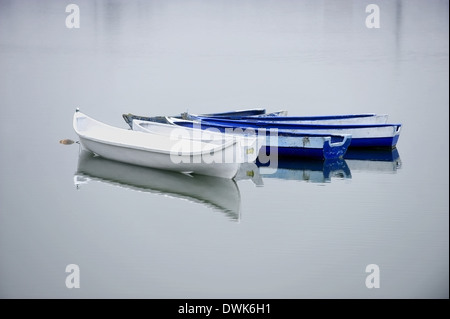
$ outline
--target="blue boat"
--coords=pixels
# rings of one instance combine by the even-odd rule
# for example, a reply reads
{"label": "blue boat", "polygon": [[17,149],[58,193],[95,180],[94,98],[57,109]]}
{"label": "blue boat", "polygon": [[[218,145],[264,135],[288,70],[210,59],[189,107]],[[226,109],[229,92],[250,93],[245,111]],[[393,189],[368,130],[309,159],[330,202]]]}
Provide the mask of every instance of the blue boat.
{"label": "blue boat", "polygon": [[124,120],[133,127],[133,120],[146,121],[170,124],[176,127],[185,127],[191,129],[196,129],[199,131],[205,130],[231,134],[248,135],[257,135],[258,139],[258,146],[262,146],[258,157],[270,160],[274,156],[283,156],[300,157],[320,159],[327,159],[342,158],[346,152],[350,144],[352,139],[350,135],[338,135],[297,133],[293,132],[281,131],[277,133],[273,130],[235,129],[226,125],[214,124],[210,124],[206,122],[199,122],[170,117],[150,117],[138,116],[130,114],[123,114]]}
{"label": "blue boat", "polygon": [[259,158],[269,157],[274,155],[279,156],[299,157],[321,159],[329,159],[342,158],[346,152],[350,144],[352,139],[351,135],[338,135],[318,134],[300,133],[284,131],[262,130],[235,128],[202,122],[198,122],[167,117],[167,121],[172,124],[178,126],[211,131],[218,131],[223,133],[251,135],[257,134],[259,142],[263,146],[260,150]]}
{"label": "blue boat", "polygon": [[373,113],[355,114],[334,115],[318,116],[279,116],[281,112],[276,112],[271,114],[247,116],[240,116],[239,114],[227,116],[204,115],[200,115],[195,118],[208,120],[208,118],[234,119],[256,121],[265,121],[273,123],[304,124],[325,124],[332,125],[355,124],[386,124],[388,116],[387,114],[377,114]]}
{"label": "blue boat", "polygon": [[238,128],[245,129],[251,128],[256,130],[260,129],[271,130],[277,130],[279,134],[286,133],[314,134],[337,135],[351,135],[352,139],[350,147],[359,147],[364,148],[368,147],[375,148],[394,148],[398,142],[402,124],[364,124],[342,125],[310,124],[300,124],[275,122],[268,120],[257,120],[253,119],[249,120],[229,119],[210,118],[194,116],[190,116],[191,121],[192,120],[201,122],[202,126]]}

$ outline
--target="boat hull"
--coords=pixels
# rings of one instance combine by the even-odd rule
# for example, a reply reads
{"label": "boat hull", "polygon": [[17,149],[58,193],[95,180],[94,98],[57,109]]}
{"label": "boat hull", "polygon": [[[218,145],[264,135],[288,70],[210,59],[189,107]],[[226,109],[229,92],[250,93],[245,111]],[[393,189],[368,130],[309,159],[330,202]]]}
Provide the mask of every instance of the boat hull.
{"label": "boat hull", "polygon": [[352,135],[352,140],[350,147],[365,148],[394,148],[398,142],[402,124],[396,124],[340,125],[325,125],[275,123],[268,121],[255,121],[216,119],[199,120],[202,126],[208,125],[233,128],[250,129],[258,130],[262,129],[271,131],[276,130],[279,134],[285,132],[289,133],[308,134],[337,135]]}
{"label": "boat hull", "polygon": [[341,158],[346,152],[350,144],[352,139],[350,135],[340,135],[332,136],[321,134],[301,134],[293,132],[279,132],[276,134],[271,134],[274,132],[263,130],[241,130],[243,129],[234,130],[230,127],[212,124],[207,122],[202,122],[198,124],[191,121],[178,121],[175,119],[171,120],[175,125],[197,129],[215,129],[228,134],[250,135],[255,134],[258,138],[259,143],[263,145],[259,153],[260,158],[266,155],[270,156],[290,156],[320,159],[326,159]]}
{"label": "boat hull", "polygon": [[260,157],[266,154],[272,154],[276,153],[278,156],[307,158],[316,159],[331,159],[342,158],[345,154],[351,142],[351,137],[349,136],[342,137],[342,141],[336,143],[332,143],[331,137],[323,136],[305,136],[292,134],[288,136],[284,135],[279,135],[275,138],[267,137],[265,144],[260,151]]}
{"label": "boat hull", "polygon": [[399,138],[399,134],[395,134],[394,136],[371,138],[364,137],[366,138],[352,138],[352,142],[350,146],[353,148],[384,148],[391,149],[395,148],[398,142]]}
{"label": "boat hull", "polygon": [[84,149],[108,159],[140,166],[167,170],[187,173],[191,173],[205,175],[228,178],[233,178],[236,174],[240,164],[236,162],[226,163],[205,163],[203,158],[200,155],[196,156],[184,156],[178,157],[179,162],[174,162],[169,154],[155,153],[151,153],[147,151],[121,146],[112,145],[80,137],[80,141]]}

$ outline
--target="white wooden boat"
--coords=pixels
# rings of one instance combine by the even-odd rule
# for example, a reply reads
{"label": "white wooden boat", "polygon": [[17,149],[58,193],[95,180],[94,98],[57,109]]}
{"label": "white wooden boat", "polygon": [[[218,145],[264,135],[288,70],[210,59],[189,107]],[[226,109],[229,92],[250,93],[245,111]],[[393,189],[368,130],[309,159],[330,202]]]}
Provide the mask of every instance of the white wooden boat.
{"label": "white wooden boat", "polygon": [[135,131],[114,127],[95,120],[77,110],[73,118],[73,126],[80,139],[81,147],[105,158],[136,165],[181,172],[229,178],[233,178],[237,173],[242,156],[236,152],[241,150],[238,140],[228,140],[221,144],[204,142],[181,138],[177,139],[162,135]]}
{"label": "white wooden boat", "polygon": [[[137,166],[106,159],[86,151],[81,151],[78,160],[78,167],[74,177],[74,183],[78,189],[85,187],[86,184],[94,181],[109,184],[114,186],[139,192],[158,194],[202,204],[224,213],[233,221],[239,221],[240,217],[240,208],[241,198],[239,189],[235,180],[203,175],[190,176],[182,173]],[[139,206],[143,203],[135,203]]]}

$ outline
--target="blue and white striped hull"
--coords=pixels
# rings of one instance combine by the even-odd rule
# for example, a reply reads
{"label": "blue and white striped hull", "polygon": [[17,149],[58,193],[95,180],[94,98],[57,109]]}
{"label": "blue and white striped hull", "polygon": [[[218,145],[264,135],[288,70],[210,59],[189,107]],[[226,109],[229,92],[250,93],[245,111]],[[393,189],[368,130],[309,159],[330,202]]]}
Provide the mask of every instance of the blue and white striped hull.
{"label": "blue and white striped hull", "polygon": [[320,159],[333,159],[343,157],[352,141],[350,136],[335,137],[294,134],[283,133],[285,134],[279,134],[274,137],[270,136],[266,136],[266,140],[259,153],[265,152],[265,154],[276,154],[280,156],[296,157]]}
{"label": "blue and white striped hull", "polygon": [[233,120],[211,119],[205,120],[204,118],[201,122],[202,126],[206,125],[218,127],[216,126],[235,128],[261,130],[269,130],[267,131],[277,130],[279,135],[283,132],[287,133],[306,134],[335,135],[352,135],[352,140],[350,147],[379,148],[394,148],[398,141],[401,129],[401,124],[379,124],[357,125],[324,125],[302,124],[298,124],[276,123],[260,121]]}
{"label": "blue and white striped hull", "polygon": [[352,139],[350,135],[339,135],[333,136],[322,134],[301,134],[293,132],[278,132],[267,130],[234,130],[229,127],[202,122],[201,124],[194,122],[175,119],[170,119],[173,124],[185,127],[196,128],[207,130],[212,129],[229,134],[256,134],[258,137],[258,141],[262,146],[260,150],[260,156],[268,155],[277,156],[292,156],[319,159],[331,159],[343,157],[347,150],[350,144]]}

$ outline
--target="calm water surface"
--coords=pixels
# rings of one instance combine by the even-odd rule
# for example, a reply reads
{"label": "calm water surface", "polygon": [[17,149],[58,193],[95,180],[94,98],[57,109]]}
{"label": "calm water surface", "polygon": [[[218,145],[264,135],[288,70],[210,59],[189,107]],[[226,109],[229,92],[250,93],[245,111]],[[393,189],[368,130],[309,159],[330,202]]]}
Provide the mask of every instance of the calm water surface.
{"label": "calm water surface", "polygon": [[[66,29],[65,2],[57,1],[0,1],[0,177],[0,298],[95,298],[99,297],[188,298],[449,298],[448,133],[449,129],[449,26],[448,1],[330,1],[80,1],[73,1],[80,6],[80,29]],[[77,139],[71,120],[76,107],[93,117],[110,124],[127,128],[120,115],[126,112],[154,115],[213,112],[252,107],[288,110],[291,115],[311,115],[373,112],[388,114],[391,122],[404,124],[397,151],[378,154],[379,161],[363,160],[359,154],[337,163],[281,162],[277,172],[253,165],[244,167],[236,181],[186,176],[112,162],[79,152],[78,144],[64,145],[58,143],[63,138]],[[365,7],[371,2],[380,5],[381,29],[367,29]],[[80,268],[80,289],[66,289],[66,265],[77,264]],[[366,289],[366,268],[371,263],[380,267],[380,289]]]}

